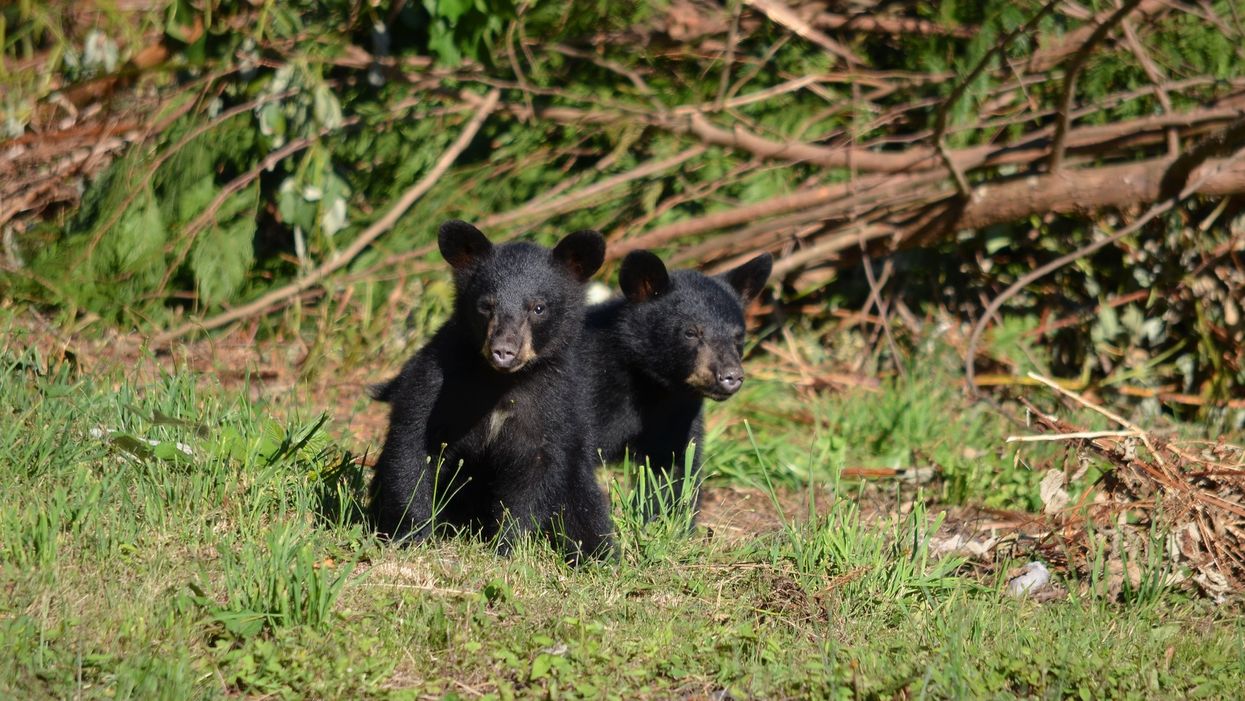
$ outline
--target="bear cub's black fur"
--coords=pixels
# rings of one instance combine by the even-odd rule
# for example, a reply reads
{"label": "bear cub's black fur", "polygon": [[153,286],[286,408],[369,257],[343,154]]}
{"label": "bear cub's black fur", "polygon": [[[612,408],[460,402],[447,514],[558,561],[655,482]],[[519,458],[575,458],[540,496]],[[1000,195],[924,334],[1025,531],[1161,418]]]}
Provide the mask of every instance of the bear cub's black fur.
{"label": "bear cub's black fur", "polygon": [[501,552],[509,552],[518,538],[537,532],[546,537],[573,563],[585,556],[608,557],[614,552],[608,502],[595,477],[596,455],[589,436],[589,398],[576,348],[584,325],[584,284],[604,261],[604,241],[597,232],[581,231],[566,236],[551,250],[524,241],[493,246],[479,230],[465,222],[451,221],[440,226],[439,248],[453,269],[457,297],[451,317],[405,365],[397,377],[376,389],[376,398],[391,403],[390,424],[372,484],[372,513],[377,531],[394,540],[423,539],[443,525],[498,540]]}
{"label": "bear cub's black fur", "polygon": [[[647,461],[661,485],[671,485],[670,499],[663,501],[653,496],[642,506],[650,520],[663,508],[691,505],[690,524],[698,513],[704,397],[723,401],[738,391],[744,379],[741,361],[745,329],[744,307],[763,290],[772,268],[772,258],[767,252],[717,277],[690,270],[668,271],[660,259],[648,251],[634,251],[625,258],[619,274],[623,297],[588,308],[584,345],[592,386],[593,420],[597,443],[606,460],[618,461],[628,452],[639,465]],[[685,476],[688,445],[694,441],[690,473]],[[684,477],[688,477],[695,493],[683,496]]]}

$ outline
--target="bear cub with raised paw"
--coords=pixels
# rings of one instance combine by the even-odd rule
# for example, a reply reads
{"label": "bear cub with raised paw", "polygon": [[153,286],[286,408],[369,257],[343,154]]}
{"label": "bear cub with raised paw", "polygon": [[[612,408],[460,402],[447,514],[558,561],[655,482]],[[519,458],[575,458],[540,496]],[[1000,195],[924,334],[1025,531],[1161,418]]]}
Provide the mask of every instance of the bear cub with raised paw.
{"label": "bear cub with raised paw", "polygon": [[[648,251],[634,251],[624,259],[619,276],[623,297],[589,308],[584,343],[592,387],[593,421],[597,444],[606,460],[617,461],[629,453],[637,464],[649,463],[656,485],[669,488],[665,498],[651,492],[643,507],[647,520],[686,504],[691,508],[687,523],[692,526],[698,513],[704,398],[723,401],[737,392],[745,379],[741,360],[745,330],[744,307],[763,290],[772,268],[772,258],[767,252],[717,277],[690,270],[668,271],[660,259]],[[692,442],[695,448],[688,471],[687,450]],[[695,492],[683,494],[685,483]]]}
{"label": "bear cub with raised paw", "polygon": [[374,396],[391,404],[390,424],[371,487],[371,510],[377,532],[395,541],[421,540],[443,527],[497,539],[501,551],[508,554],[519,538],[537,534],[547,538],[573,564],[585,557],[611,557],[614,551],[608,501],[595,478],[595,447],[590,443],[589,398],[577,346],[584,326],[584,284],[603,263],[604,241],[596,231],[580,231],[566,236],[552,250],[523,241],[494,246],[477,228],[464,222],[450,221],[439,227],[439,248],[453,270],[456,295],[452,316],[406,364],[395,378],[375,389]]}

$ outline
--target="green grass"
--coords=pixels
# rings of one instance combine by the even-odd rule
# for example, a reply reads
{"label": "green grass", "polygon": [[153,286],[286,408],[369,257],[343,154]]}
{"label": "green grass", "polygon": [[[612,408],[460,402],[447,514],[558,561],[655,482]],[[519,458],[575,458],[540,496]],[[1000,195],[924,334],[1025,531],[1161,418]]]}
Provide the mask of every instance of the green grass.
{"label": "green grass", "polygon": [[[739,396],[729,403],[711,407],[708,468],[732,480],[753,483],[770,481],[787,486],[831,480],[835,469],[842,466],[934,469],[941,477],[936,496],[943,502],[977,501],[993,507],[1040,509],[1037,488],[1041,473],[1016,469],[1015,452],[1003,439],[1019,430],[983,404],[973,405],[964,401],[958,359],[945,348],[939,348],[913,362],[906,379],[883,380],[881,390],[830,394],[811,402],[793,392],[787,383],[769,380],[749,380]],[[1025,457],[1046,460],[1058,451],[1050,446],[1026,448]],[[1095,427],[1102,418],[1087,412],[1076,419]],[[749,440],[749,427],[758,440]]]}
{"label": "green grass", "polygon": [[[811,513],[789,514],[778,529],[737,539],[684,537],[677,518],[645,525],[636,510],[634,469],[610,473],[623,553],[620,563],[570,569],[543,543],[526,543],[510,558],[498,558],[488,544],[455,540],[396,550],[379,544],[358,522],[366,474],[331,436],[340,433],[315,405],[255,402],[188,372],[81,374],[40,357],[8,318],[0,363],[0,698],[199,698],[233,696],[292,698],[661,698],[729,692],[734,698],[920,698],[1007,697],[1234,698],[1245,685],[1245,634],[1233,605],[1217,608],[1155,585],[1122,604],[1070,583],[1067,600],[1041,604],[1001,596],[1001,576],[977,576],[959,561],[931,557],[927,541],[941,520],[925,506],[949,499],[1019,506],[1035,503],[1035,478],[1001,447],[1010,428],[985,410],[964,409],[949,378],[950,364],[871,393],[801,399],[777,383],[754,382],[742,397],[710,408],[715,420],[705,445],[713,481],[802,489],[819,501]],[[909,464],[935,462],[948,475],[901,516],[864,518],[859,497],[888,489],[837,479],[844,464]],[[799,407],[812,413],[812,425],[782,419]]]}

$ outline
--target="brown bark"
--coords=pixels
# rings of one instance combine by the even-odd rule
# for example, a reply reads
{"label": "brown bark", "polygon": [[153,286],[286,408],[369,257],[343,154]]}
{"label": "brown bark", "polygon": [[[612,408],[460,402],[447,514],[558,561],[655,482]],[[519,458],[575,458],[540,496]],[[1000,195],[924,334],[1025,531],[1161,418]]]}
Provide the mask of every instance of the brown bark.
{"label": "brown bark", "polygon": [[927,185],[941,179],[937,174],[924,173],[904,176],[875,176],[859,180],[854,183],[841,183],[811,188],[757,202],[746,206],[656,228],[646,233],[619,241],[610,247],[607,253],[607,259],[620,258],[632,250],[660,246],[682,238],[748,223],[767,217],[819,206],[842,200],[849,206],[869,198],[885,199],[900,193],[908,192],[921,185]]}
{"label": "brown bark", "polygon": [[[1031,215],[1048,213],[1071,214],[1086,214],[1103,209],[1151,203],[1159,199],[1164,177],[1173,161],[1165,158],[1139,162],[1026,177],[1013,181],[976,188],[962,213],[945,227],[944,231],[972,229],[1023,219]],[[1190,182],[1209,175],[1195,193],[1200,195],[1219,196],[1245,193],[1245,161],[1212,160],[1205,163],[1190,175]]]}
{"label": "brown bark", "polygon": [[[899,151],[877,151],[861,147],[834,147],[804,142],[766,139],[736,125],[729,130],[714,124],[701,113],[680,117],[558,107],[537,110],[537,116],[564,124],[597,125],[629,121],[639,121],[676,133],[693,135],[709,144],[738,149],[766,159],[814,164],[829,168],[850,168],[863,173],[902,173],[937,170],[944,167],[936,149],[921,144]],[[1215,105],[1189,112],[1146,117],[1105,125],[1074,128],[1067,133],[1066,149],[1073,155],[1164,143],[1168,128],[1177,127],[1194,131],[1231,121],[1245,114],[1245,93],[1221,101]],[[1031,162],[1048,152],[1052,126],[1033,131],[1018,141],[1001,145],[984,145],[949,151],[949,156],[959,169],[967,171],[977,167]],[[532,111],[523,104],[511,103],[500,108],[521,119],[530,118]]]}
{"label": "brown bark", "polygon": [[914,18],[878,16],[862,14],[854,15],[845,15],[830,13],[822,13],[813,18],[812,25],[824,29],[852,31],[898,35],[925,35],[952,36],[958,38],[971,38],[978,30],[973,27],[956,27],[944,26],[931,21]]}
{"label": "brown bark", "polygon": [[[889,239],[893,248],[906,247],[958,231],[1023,220],[1029,216],[1047,214],[1088,214],[1106,209],[1148,204],[1163,199],[1164,179],[1175,163],[1170,157],[1123,164],[1026,176],[976,187],[967,202],[953,196],[948,186],[932,191],[930,205],[904,223],[887,222],[886,217],[834,229],[808,242],[800,251],[780,259],[775,266],[776,274],[791,272],[802,267],[835,260],[839,253],[859,246],[862,240],[872,242]],[[608,250],[609,259],[618,259],[631,250],[665,245],[685,237],[745,224],[788,212],[813,209],[803,223],[795,216],[773,222],[774,228],[788,228],[825,221],[829,214],[819,207],[835,201],[843,203],[836,211],[849,211],[853,206],[882,207],[918,198],[937,178],[910,176],[899,180],[876,178],[869,202],[852,193],[849,183],[813,188],[727,211],[654,229],[648,233],[620,241]],[[1212,196],[1245,194],[1245,160],[1222,159],[1206,161],[1186,178],[1190,183],[1205,178],[1193,194]],[[758,245],[772,247],[778,238],[758,232]],[[730,235],[723,237],[723,249],[736,248],[740,242]],[[704,256],[712,246],[708,241],[698,249]],[[765,229],[764,224],[755,224],[750,230]]]}

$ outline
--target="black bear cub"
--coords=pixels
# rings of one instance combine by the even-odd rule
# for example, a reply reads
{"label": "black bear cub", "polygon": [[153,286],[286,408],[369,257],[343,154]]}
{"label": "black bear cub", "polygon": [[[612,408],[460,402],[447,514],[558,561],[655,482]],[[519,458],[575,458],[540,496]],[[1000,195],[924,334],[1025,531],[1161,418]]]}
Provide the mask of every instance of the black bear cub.
{"label": "black bear cub", "polygon": [[[654,518],[662,507],[687,503],[691,506],[690,524],[699,510],[700,465],[703,440],[703,399],[725,400],[738,391],[744,380],[741,358],[745,330],[744,307],[761,292],[771,272],[772,258],[767,252],[719,276],[708,276],[688,269],[668,273],[660,258],[647,251],[634,251],[625,258],[619,274],[623,297],[588,308],[585,345],[592,382],[594,427],[598,446],[607,460],[617,461],[628,451],[639,465],[648,462],[659,484],[672,486],[671,499],[663,501],[652,495],[643,506],[647,518]],[[683,495],[684,477],[689,477],[694,494]],[[687,448],[694,440],[695,447],[687,476]]]}
{"label": "black bear cub", "polygon": [[404,366],[398,376],[376,389],[375,397],[391,404],[389,428],[371,487],[372,513],[377,531],[395,541],[425,538],[442,525],[498,540],[501,552],[509,552],[518,538],[535,533],[545,536],[573,563],[585,556],[606,557],[614,553],[608,501],[595,479],[595,448],[590,444],[589,399],[576,349],[584,324],[584,284],[603,262],[604,241],[597,232],[581,231],[566,236],[551,250],[524,241],[493,246],[479,230],[465,222],[449,221],[439,228],[439,250],[453,269],[457,298],[450,318]]}

